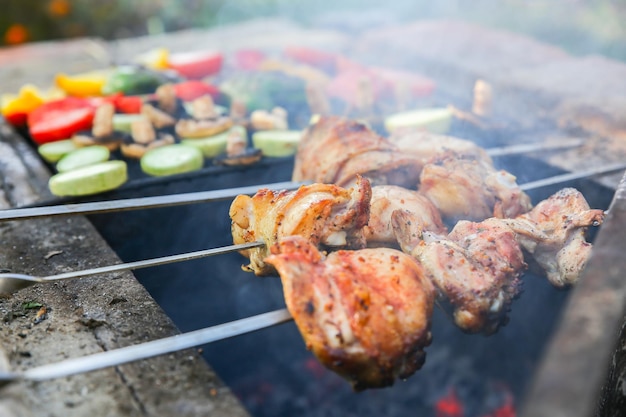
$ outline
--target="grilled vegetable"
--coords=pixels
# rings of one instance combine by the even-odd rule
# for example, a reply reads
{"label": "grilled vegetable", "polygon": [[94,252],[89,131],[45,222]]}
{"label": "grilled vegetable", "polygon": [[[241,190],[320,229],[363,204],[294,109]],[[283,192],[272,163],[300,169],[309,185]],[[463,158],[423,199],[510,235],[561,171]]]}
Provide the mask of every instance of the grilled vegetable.
{"label": "grilled vegetable", "polygon": [[55,163],[59,161],[62,157],[78,148],[71,139],[62,140],[48,143],[42,145],[37,148],[38,152],[42,157],[46,161],[50,163]]}
{"label": "grilled vegetable", "polygon": [[44,99],[38,89],[31,85],[25,85],[20,90],[18,95],[3,95],[0,104],[1,112],[2,114],[8,122],[15,126],[21,126],[25,124],[29,113],[40,106],[44,103]]}
{"label": "grilled vegetable", "polygon": [[174,144],[157,148],[150,150],[144,154],[140,161],[141,168],[146,174],[154,176],[164,176],[194,171],[202,168],[204,160],[202,152],[198,149],[194,147],[182,144]]}
{"label": "grilled vegetable", "polygon": [[429,109],[422,109],[399,113],[390,116],[385,119],[385,128],[390,133],[403,129],[416,129],[438,134],[444,134],[448,132],[452,121],[452,112],[447,108],[431,108]]}
{"label": "grilled vegetable", "polygon": [[134,121],[144,119],[146,116],[139,114],[115,114],[113,117],[113,122],[114,130],[124,132],[130,133],[131,129],[131,126]]}
{"label": "grilled vegetable", "polygon": [[228,130],[227,132],[223,132],[216,135],[200,138],[181,139],[181,144],[199,149],[206,158],[212,158],[225,152],[227,146]]}
{"label": "grilled vegetable", "polygon": [[108,161],[88,166],[57,174],[51,177],[49,183],[49,188],[52,194],[59,196],[78,196],[95,194],[106,191],[112,190],[124,184],[127,180],[127,164],[123,161],[116,160],[114,161]]}
{"label": "grilled vegetable", "polygon": [[215,51],[200,51],[196,52],[191,52],[170,54],[167,63],[169,68],[175,70],[182,76],[189,79],[198,79],[217,74],[221,69],[223,61],[223,55]]}
{"label": "grilled vegetable", "polygon": [[252,136],[252,141],[255,148],[261,149],[263,155],[270,157],[280,157],[289,156],[295,154],[302,135],[302,131],[290,130],[267,130],[255,132]]}
{"label": "grilled vegetable", "polygon": [[126,95],[130,95],[149,94],[154,92],[158,86],[166,82],[165,78],[157,73],[146,69],[134,66],[120,66],[109,76],[106,82],[102,87],[102,94],[107,95],[118,93],[122,93]]}
{"label": "grilled vegetable", "polygon": [[58,140],[67,139],[77,132],[91,129],[96,107],[87,100],[80,98],[68,97],[66,98],[45,103],[34,110],[28,116],[28,125],[30,134],[32,138],[37,144],[41,144]]}
{"label": "grilled vegetable", "polygon": [[102,94],[102,88],[105,84],[112,70],[102,70],[73,75],[69,75],[62,73],[56,75],[55,82],[57,86],[69,95],[77,97],[83,97],[98,96]]}
{"label": "grilled vegetable", "polygon": [[95,145],[77,149],[68,153],[59,160],[56,166],[57,172],[65,172],[102,162],[107,161],[110,156],[110,152],[107,147],[99,145]]}

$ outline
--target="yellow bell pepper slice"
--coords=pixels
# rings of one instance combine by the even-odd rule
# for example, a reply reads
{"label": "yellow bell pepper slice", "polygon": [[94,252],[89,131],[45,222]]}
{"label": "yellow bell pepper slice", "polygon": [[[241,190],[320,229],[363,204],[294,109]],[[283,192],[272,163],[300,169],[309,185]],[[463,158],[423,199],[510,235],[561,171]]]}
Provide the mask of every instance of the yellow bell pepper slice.
{"label": "yellow bell pepper slice", "polygon": [[6,94],[2,96],[0,102],[2,115],[8,118],[17,115],[25,115],[43,104],[45,100],[39,90],[34,85],[24,85],[17,95],[11,94]]}
{"label": "yellow bell pepper slice", "polygon": [[111,71],[94,71],[85,73],[73,75],[69,75],[62,73],[56,75],[55,80],[56,86],[65,91],[68,95],[78,97],[100,96],[102,87],[106,82]]}

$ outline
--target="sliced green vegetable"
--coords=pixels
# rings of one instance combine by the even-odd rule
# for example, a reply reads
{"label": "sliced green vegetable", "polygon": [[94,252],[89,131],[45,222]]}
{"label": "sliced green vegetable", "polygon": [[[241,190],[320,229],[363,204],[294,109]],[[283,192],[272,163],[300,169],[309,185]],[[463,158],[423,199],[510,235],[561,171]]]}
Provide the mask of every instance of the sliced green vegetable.
{"label": "sliced green vegetable", "polygon": [[38,152],[42,157],[46,161],[50,163],[55,163],[59,161],[62,157],[78,148],[71,139],[67,139],[58,141],[45,143],[37,148]]}
{"label": "sliced green vegetable", "polygon": [[181,144],[191,146],[200,149],[205,158],[213,158],[225,152],[227,147],[228,136],[232,131],[232,129],[243,129],[245,135],[245,128],[239,126],[235,126],[229,130],[216,135],[200,138],[190,138],[181,140]]}
{"label": "sliced green vegetable", "polygon": [[431,108],[429,109],[422,109],[399,113],[390,116],[385,119],[385,128],[390,133],[398,129],[409,128],[421,129],[433,133],[440,134],[444,134],[449,131],[452,120],[452,112],[447,108]]}
{"label": "sliced green vegetable", "polygon": [[146,116],[139,114],[115,114],[113,117],[113,127],[115,131],[118,131],[130,133],[131,131],[131,126],[134,121],[143,119]]}
{"label": "sliced green vegetable", "polygon": [[254,147],[260,149],[265,156],[272,157],[283,157],[292,155],[296,153],[298,145],[302,136],[302,132],[295,130],[268,130],[255,132],[252,136],[252,142]]}
{"label": "sliced green vegetable", "polygon": [[49,188],[52,194],[59,196],[78,196],[95,194],[106,191],[112,190],[124,184],[127,180],[127,166],[124,161],[114,160],[91,165],[54,175],[49,179]]}
{"label": "sliced green vegetable", "polygon": [[183,144],[174,144],[157,148],[150,150],[143,155],[140,161],[140,165],[142,169],[146,174],[154,176],[164,176],[194,171],[202,168],[204,161],[203,153],[198,148]]}
{"label": "sliced green vegetable", "polygon": [[76,149],[76,150],[70,152],[61,158],[57,163],[56,168],[58,172],[66,172],[86,166],[106,161],[110,158],[110,150],[104,146],[98,145],[94,145]]}
{"label": "sliced green vegetable", "polygon": [[110,74],[106,82],[102,87],[102,94],[109,95],[120,92],[126,95],[130,95],[149,94],[154,92],[158,86],[166,82],[165,78],[154,71],[135,66],[118,66],[114,72]]}

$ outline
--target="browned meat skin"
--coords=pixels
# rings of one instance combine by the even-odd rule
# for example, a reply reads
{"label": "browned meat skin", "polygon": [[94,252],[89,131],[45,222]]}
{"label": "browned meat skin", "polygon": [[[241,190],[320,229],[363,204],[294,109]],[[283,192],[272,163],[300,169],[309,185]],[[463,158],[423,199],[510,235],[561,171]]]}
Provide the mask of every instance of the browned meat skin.
{"label": "browned meat skin", "polygon": [[393,211],[401,210],[407,213],[405,220],[409,223],[405,226],[415,233],[425,230],[441,234],[448,232],[442,222],[439,212],[429,200],[416,191],[392,185],[382,185],[372,187],[372,196],[370,210],[370,219],[364,231],[368,246],[397,246],[397,240],[392,227],[391,216]]}
{"label": "browned meat skin", "polygon": [[572,188],[564,188],[549,198],[541,202],[529,212],[513,219],[502,219],[517,235],[517,239],[525,251],[529,253],[538,266],[544,270],[550,282],[558,288],[576,283],[581,272],[584,268],[591,252],[592,246],[585,239],[585,232],[588,226],[597,226],[602,223],[604,216],[604,211],[590,208],[587,202],[580,192]]}
{"label": "browned meat skin", "polygon": [[420,192],[432,201],[439,210],[443,218],[452,221],[462,219],[479,221],[489,217],[514,217],[530,210],[532,206],[528,195],[523,192],[516,183],[514,175],[502,170],[498,171],[490,164],[482,160],[467,156],[463,157],[449,151],[424,167],[420,177]]}
{"label": "browned meat skin", "polygon": [[479,160],[481,160],[489,164],[494,164],[485,150],[474,143],[474,142],[450,136],[440,135],[422,131],[412,130],[393,133],[388,140],[404,153],[413,155],[419,158],[425,164],[434,159],[439,157],[447,152],[451,151],[460,156],[470,157]]}
{"label": "browned meat skin", "polygon": [[402,153],[395,146],[363,124],[336,116],[322,116],[318,122],[308,128],[302,138],[295,159],[295,163],[292,179],[296,181],[309,180],[322,183],[330,183],[347,187],[354,183],[358,174],[371,179],[373,185],[391,183],[412,188],[417,184],[422,165],[417,158]]}
{"label": "browned meat skin", "polygon": [[392,214],[393,227],[402,249],[420,261],[428,272],[430,277],[442,296],[452,305],[455,324],[468,333],[492,334],[508,321],[508,314],[512,300],[520,293],[520,284],[519,277],[526,267],[521,249],[512,230],[498,220],[493,218],[479,223],[459,221],[450,234],[444,237],[427,231],[417,235],[407,228],[406,214],[400,210]]}
{"label": "browned meat skin", "polygon": [[274,268],[263,260],[269,253],[269,247],[283,237],[294,235],[303,236],[315,245],[323,245],[334,248],[362,248],[366,246],[363,230],[369,219],[371,192],[370,182],[363,178],[359,178],[356,185],[351,190],[329,184],[314,184],[300,187],[297,191],[286,191],[276,192],[266,189],[259,190],[254,196],[240,195],[232,202],[229,214],[232,221],[231,228],[234,244],[261,241],[266,243],[265,247],[251,249],[241,252],[250,259],[250,263],[246,268],[258,275],[267,275],[274,272]]}
{"label": "browned meat skin", "polygon": [[397,250],[387,248],[367,249],[353,251],[341,250],[324,257],[312,243],[298,235],[281,240],[272,247],[272,254],[266,261],[274,265],[280,274],[286,303],[307,346],[325,366],[347,379],[356,390],[393,385],[396,378],[407,378],[421,367],[425,359],[424,347],[429,345],[431,340],[430,323],[434,300],[434,289],[422,266],[409,256]]}

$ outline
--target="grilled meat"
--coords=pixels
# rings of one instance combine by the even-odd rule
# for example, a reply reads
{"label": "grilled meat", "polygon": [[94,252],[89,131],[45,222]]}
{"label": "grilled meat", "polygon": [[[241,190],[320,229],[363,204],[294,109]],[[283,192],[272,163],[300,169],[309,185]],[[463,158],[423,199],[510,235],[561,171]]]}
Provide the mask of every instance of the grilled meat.
{"label": "grilled meat", "polygon": [[512,301],[520,292],[520,276],[526,267],[521,249],[516,239],[515,233],[498,219],[492,218],[479,223],[460,221],[447,236],[426,232],[416,234],[407,228],[407,214],[402,211],[395,211],[392,215],[393,229],[403,250],[419,260],[426,269],[430,277],[442,296],[451,303],[455,323],[466,332],[492,334],[508,321],[507,315]]}
{"label": "grilled meat", "polygon": [[580,192],[572,188],[564,188],[549,198],[541,202],[529,212],[513,219],[502,219],[517,235],[517,239],[522,247],[545,273],[550,282],[557,287],[561,287],[575,283],[586,264],[591,252],[592,245],[585,240],[585,231],[588,226],[598,226],[603,222],[604,214],[602,210],[591,209],[585,199]]}
{"label": "grilled meat", "polygon": [[368,224],[365,228],[365,236],[369,246],[394,246],[398,243],[391,225],[391,216],[393,211],[402,210],[408,214],[405,218],[407,222],[406,227],[414,233],[419,233],[421,229],[438,233],[446,233],[446,229],[442,222],[439,212],[429,200],[416,191],[393,185],[381,185],[372,187],[372,195],[370,209],[370,218]]}
{"label": "grilled meat", "polygon": [[434,300],[434,289],[422,266],[409,256],[397,250],[388,248],[364,249],[353,251],[341,250],[324,257],[312,243],[298,235],[281,240],[272,247],[272,255],[265,260],[278,270],[283,286],[285,301],[307,346],[324,365],[351,382],[355,390],[393,385],[395,378],[407,378],[422,367],[425,357],[424,347],[431,343],[430,323]]}
{"label": "grilled meat", "polygon": [[335,248],[360,248],[365,247],[363,228],[368,222],[370,209],[371,187],[368,180],[359,177],[355,186],[349,189],[329,184],[314,184],[301,187],[297,190],[276,192],[266,189],[259,190],[254,196],[240,195],[232,202],[229,214],[232,221],[231,227],[233,238],[235,244],[258,241],[265,241],[265,247],[246,250],[241,253],[250,258],[250,263],[246,268],[253,271],[258,275],[269,275],[275,270],[263,260],[269,253],[269,247],[283,237],[294,235],[303,236],[314,244]]}
{"label": "grilled meat", "polygon": [[440,135],[417,130],[395,132],[389,137],[389,141],[404,153],[413,155],[420,159],[424,165],[425,164],[439,157],[447,152],[451,151],[460,156],[469,157],[483,161],[489,164],[493,163],[491,159],[485,150],[471,141],[450,136]]}
{"label": "grilled meat", "polygon": [[296,157],[292,179],[296,181],[309,180],[322,183],[330,183],[345,187],[354,183],[358,174],[371,180],[372,185],[383,184],[392,184],[413,187],[417,184],[422,165],[418,158],[404,154],[386,139],[380,136],[362,123],[334,116],[322,116],[318,122],[308,128],[301,140]]}
{"label": "grilled meat", "polygon": [[468,156],[460,156],[452,152],[447,152],[424,166],[420,178],[420,192],[430,200],[439,210],[443,218],[452,221],[462,219],[479,221],[492,216],[510,218],[529,211],[532,206],[529,196],[521,190],[516,183],[513,175],[503,170],[497,170],[490,164],[483,160]]}

